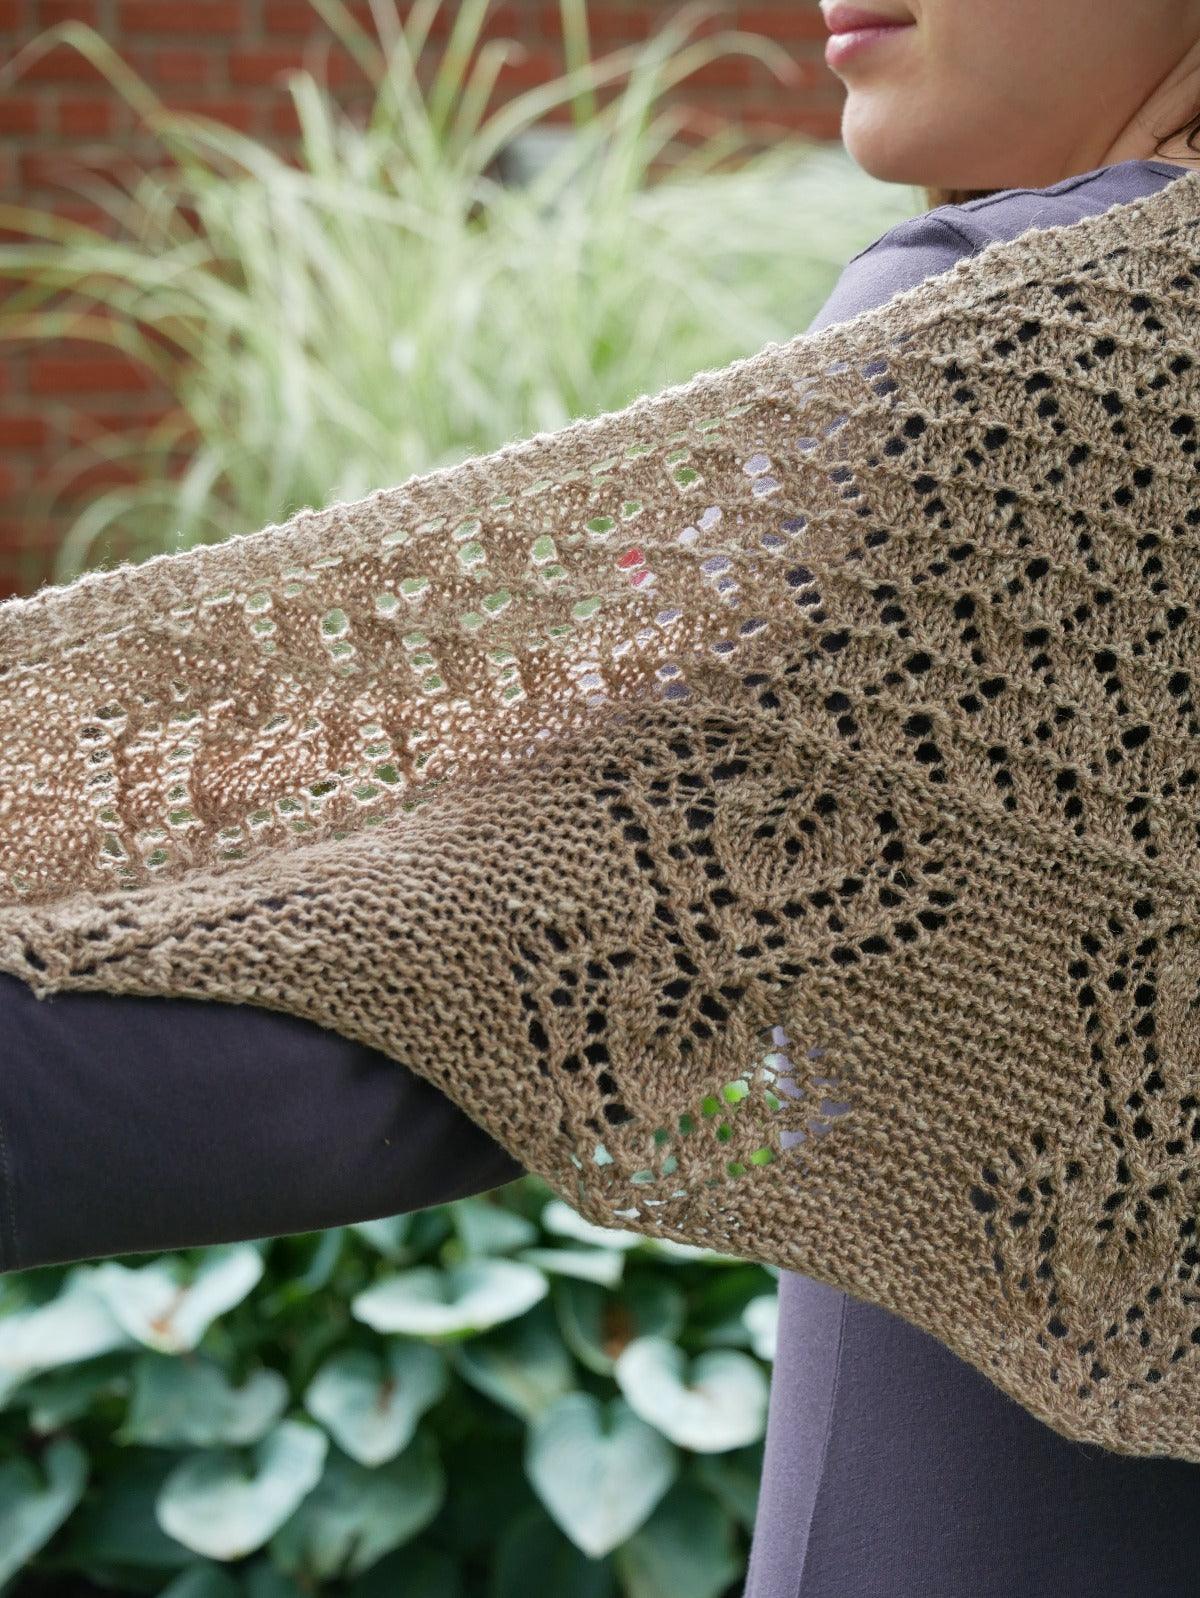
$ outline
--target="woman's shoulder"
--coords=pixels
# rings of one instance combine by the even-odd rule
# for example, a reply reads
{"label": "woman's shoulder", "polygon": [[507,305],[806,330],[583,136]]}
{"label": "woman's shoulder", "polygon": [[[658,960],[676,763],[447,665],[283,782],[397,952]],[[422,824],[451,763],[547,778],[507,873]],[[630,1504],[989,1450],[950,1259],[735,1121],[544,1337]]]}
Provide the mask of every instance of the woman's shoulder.
{"label": "woman's shoulder", "polygon": [[1011,188],[970,201],[939,206],[897,224],[849,259],[829,297],[808,327],[810,331],[849,318],[950,267],[962,256],[976,253],[997,240],[1013,238],[1031,227],[1062,225],[1156,191],[1188,169],[1167,162],[1138,159],[1099,167],[1043,188]]}
{"label": "woman's shoulder", "polygon": [[1060,225],[1152,193],[1184,174],[1185,168],[1164,161],[1133,159],[1096,168],[1043,188],[1012,188],[954,205],[941,206],[900,226],[932,218],[956,229],[975,251],[998,239],[1011,238],[1030,227]]}

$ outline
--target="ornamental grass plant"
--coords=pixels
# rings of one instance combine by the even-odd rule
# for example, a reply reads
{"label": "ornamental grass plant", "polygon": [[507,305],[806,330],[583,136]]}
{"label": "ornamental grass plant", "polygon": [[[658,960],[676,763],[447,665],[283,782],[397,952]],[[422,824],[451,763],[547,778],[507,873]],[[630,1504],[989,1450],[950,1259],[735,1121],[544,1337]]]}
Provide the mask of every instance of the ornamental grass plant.
{"label": "ornamental grass plant", "polygon": [[[90,340],[125,351],[166,390],[166,414],[154,423],[98,433],[57,459],[27,508],[32,517],[61,516],[76,477],[102,460],[130,477],[86,498],[65,529],[53,577],[251,530],[309,505],[320,507],[608,409],[794,334],[818,308],[848,256],[920,206],[857,170],[840,149],[785,136],[761,148],[732,125],[690,142],[679,137],[689,112],[666,95],[721,55],[750,54],[786,81],[796,66],[774,41],[736,29],[695,36],[715,7],[685,5],[648,42],[592,59],[584,0],[560,0],[566,73],[487,110],[517,40],[481,39],[491,0],[463,0],[442,53],[430,68],[430,32],[442,0],[416,0],[403,21],[392,0],[372,0],[373,37],[338,0],[311,2],[361,70],[370,98],[365,115],[347,115],[314,71],[292,72],[285,83],[301,131],[293,159],[221,122],[172,111],[90,27],[72,21],[45,30],[0,71],[0,92],[57,41],[73,44],[111,81],[170,160],[152,168],[83,176],[74,184],[106,217],[98,227],[0,203],[0,226],[19,238],[0,247],[0,277],[14,281],[0,311],[0,340]],[[538,133],[568,132],[527,182],[504,181]]]}

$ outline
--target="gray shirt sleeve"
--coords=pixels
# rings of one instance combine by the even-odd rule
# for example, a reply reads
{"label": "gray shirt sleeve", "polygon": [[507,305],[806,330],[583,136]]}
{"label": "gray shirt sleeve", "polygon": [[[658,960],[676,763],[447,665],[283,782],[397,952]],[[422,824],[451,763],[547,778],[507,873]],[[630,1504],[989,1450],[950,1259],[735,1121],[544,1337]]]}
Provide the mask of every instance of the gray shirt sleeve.
{"label": "gray shirt sleeve", "polygon": [[1031,228],[1064,225],[1153,192],[1182,175],[1185,169],[1165,161],[1134,159],[1076,174],[1046,188],[1013,188],[959,205],[941,206],[904,221],[884,233],[848,261],[833,290],[809,326],[809,332],[856,315],[949,268],[961,256],[973,254],[999,240],[1011,239]]}
{"label": "gray shirt sleeve", "polygon": [[951,221],[934,212],[898,224],[847,263],[830,294],[807,328],[811,332],[850,318],[951,267],[959,257],[973,253],[973,243]]}
{"label": "gray shirt sleeve", "polygon": [[0,972],[0,1271],[310,1231],[418,1209],[496,1187],[524,1174],[522,1166],[435,1086],[391,1058],[296,1016],[255,1007],[195,1000],[67,991],[39,1000],[19,978]]}

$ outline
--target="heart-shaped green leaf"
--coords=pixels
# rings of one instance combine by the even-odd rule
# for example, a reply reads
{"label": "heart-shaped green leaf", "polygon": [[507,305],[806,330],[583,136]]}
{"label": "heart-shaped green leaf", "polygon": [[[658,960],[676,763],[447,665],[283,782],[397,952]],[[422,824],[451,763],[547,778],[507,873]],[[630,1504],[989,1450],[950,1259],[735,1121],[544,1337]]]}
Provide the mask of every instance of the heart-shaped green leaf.
{"label": "heart-shaped green leaf", "polygon": [[541,1224],[545,1231],[594,1246],[627,1251],[647,1242],[642,1234],[621,1229],[605,1228],[588,1221],[560,1199],[554,1198],[545,1205],[541,1213]]}
{"label": "heart-shaped green leaf", "polygon": [[309,1590],[303,1588],[290,1576],[281,1571],[266,1556],[246,1566],[242,1572],[244,1598],[310,1598]]}
{"label": "heart-shaped green leaf", "polygon": [[679,1457],[661,1435],[637,1417],[620,1397],[603,1406],[593,1395],[576,1391],[557,1400],[530,1424],[525,1459],[527,1475],[543,1504],[567,1537],[589,1557],[600,1558],[627,1539],[644,1522],[675,1477]]}
{"label": "heart-shaped green leaf", "polygon": [[158,1598],[242,1598],[242,1588],[226,1571],[210,1563],[196,1563],[183,1571],[159,1593]]}
{"label": "heart-shaped green leaf", "polygon": [[517,1257],[522,1262],[533,1265],[551,1275],[564,1275],[595,1282],[606,1287],[613,1287],[622,1279],[626,1254],[622,1251],[602,1248],[556,1248],[534,1247],[522,1250]]}
{"label": "heart-shaped green leaf", "polygon": [[124,1397],[130,1391],[129,1350],[124,1347],[114,1352],[89,1359],[78,1365],[48,1371],[23,1382],[14,1403],[27,1410],[29,1429],[37,1436],[61,1429],[87,1413],[94,1403],[106,1396]]}
{"label": "heart-shaped green leaf", "polygon": [[685,1319],[685,1300],[680,1288],[663,1276],[642,1273],[627,1278],[614,1290],[592,1283],[564,1277],[555,1279],[553,1301],[563,1339],[572,1352],[588,1368],[602,1376],[611,1376],[617,1355],[636,1336],[656,1334],[673,1339],[682,1330]]}
{"label": "heart-shaped green leaf", "polygon": [[345,1235],[345,1228],[335,1227],[319,1232],[310,1258],[304,1270],[292,1278],[298,1297],[321,1290],[329,1284],[341,1254]]}
{"label": "heart-shaped green leaf", "polygon": [[104,1297],[95,1289],[95,1267],[78,1267],[67,1275],[54,1298],[41,1305],[16,1310],[0,1318],[0,1378],[11,1392],[31,1374],[50,1368],[72,1365],[131,1344],[131,1338],[114,1317]]}
{"label": "heart-shaped green leaf", "polygon": [[634,1412],[680,1446],[700,1452],[720,1452],[756,1442],[765,1429],[769,1392],[768,1381],[759,1364],[748,1355],[734,1350],[707,1350],[690,1361],[681,1349],[664,1337],[648,1336],[633,1340],[615,1361],[614,1377]]}
{"label": "heart-shaped green leaf", "polygon": [[399,1263],[408,1255],[407,1241],[413,1222],[413,1212],[405,1212],[399,1215],[354,1223],[348,1229],[358,1235],[380,1254],[394,1263]]}
{"label": "heart-shaped green leaf", "polygon": [[187,1547],[210,1558],[225,1561],[241,1558],[266,1543],[319,1482],[329,1445],[325,1433],[304,1422],[283,1420],[255,1447],[249,1469],[243,1455],[227,1450],[190,1455],[169,1474],[157,1499],[156,1510],[162,1529]]}
{"label": "heart-shaped green leaf", "polygon": [[364,1466],[377,1466],[398,1456],[413,1438],[420,1417],[441,1397],[447,1387],[443,1355],[424,1342],[393,1340],[388,1346],[382,1358],[367,1349],[350,1348],[332,1356],[317,1371],[303,1396],[306,1409],[328,1430],[345,1453]]}
{"label": "heart-shaped green leaf", "polygon": [[428,1207],[412,1214],[406,1241],[407,1257],[412,1260],[431,1257],[453,1236],[452,1203],[445,1203]]}
{"label": "heart-shaped green leaf", "polygon": [[213,1321],[244,1299],[262,1277],[263,1261],[258,1249],[247,1243],[209,1249],[189,1281],[181,1261],[173,1257],[161,1258],[139,1268],[129,1268],[111,1260],[96,1268],[93,1282],[114,1317],[132,1338],[162,1353],[175,1353],[195,1348]]}
{"label": "heart-shaped green leaf", "polygon": [[777,1292],[758,1296],[747,1303],[743,1311],[743,1321],[750,1334],[753,1351],[761,1359],[773,1361],[775,1357],[778,1314],[778,1297]]}
{"label": "heart-shaped green leaf", "polygon": [[307,1591],[333,1580],[350,1578],[364,1573],[381,1558],[416,1535],[435,1516],[444,1497],[446,1482],[431,1438],[420,1434],[400,1457],[371,1470],[336,1454],[331,1457],[320,1483],[271,1542],[271,1555],[282,1569],[294,1576]]}
{"label": "heart-shaped green leaf", "polygon": [[224,1369],[216,1361],[201,1357],[188,1360],[145,1352],[133,1363],[133,1392],[124,1421],[113,1437],[118,1443],[165,1447],[230,1445],[243,1446],[260,1440],[286,1410],[289,1398],[288,1384],[278,1372],[264,1367],[251,1371],[239,1389],[232,1386]]}
{"label": "heart-shaped green leaf", "polygon": [[660,1598],[667,1593],[673,1598],[720,1598],[740,1573],[732,1522],[716,1502],[692,1484],[683,1479],[675,1484],[643,1527],[613,1556],[626,1598]]}
{"label": "heart-shaped green leaf", "polygon": [[459,1200],[451,1206],[451,1213],[460,1240],[467,1255],[492,1255],[504,1253],[533,1243],[539,1234],[536,1225],[524,1216],[501,1205],[473,1195]]}
{"label": "heart-shaped green leaf", "polygon": [[24,1457],[10,1458],[0,1465],[0,1584],[8,1581],[48,1542],[78,1504],[88,1477],[88,1457],[74,1438],[59,1437],[46,1446],[39,1465]]}
{"label": "heart-shaped green leaf", "polygon": [[575,1367],[555,1327],[552,1314],[544,1303],[537,1306],[526,1315],[493,1331],[455,1345],[453,1360],[460,1375],[470,1384],[524,1420],[530,1420],[549,1404],[575,1387]]}
{"label": "heart-shaped green leaf", "polygon": [[441,1270],[431,1266],[416,1267],[379,1282],[357,1294],[351,1302],[352,1314],[379,1332],[424,1336],[457,1335],[478,1331],[519,1316],[545,1295],[549,1287],[544,1274],[529,1265],[502,1259],[471,1259]]}
{"label": "heart-shaped green leaf", "polygon": [[746,1263],[741,1256],[727,1254],[713,1249],[662,1237],[646,1237],[644,1241],[650,1254],[657,1254],[665,1258],[703,1262],[715,1265]]}

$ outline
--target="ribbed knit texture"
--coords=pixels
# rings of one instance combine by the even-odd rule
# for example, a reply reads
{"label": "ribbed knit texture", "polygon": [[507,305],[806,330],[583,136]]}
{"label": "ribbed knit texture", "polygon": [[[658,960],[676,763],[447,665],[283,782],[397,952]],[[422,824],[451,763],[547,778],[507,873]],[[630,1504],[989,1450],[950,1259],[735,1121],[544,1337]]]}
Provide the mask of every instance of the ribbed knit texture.
{"label": "ribbed knit texture", "polygon": [[249,535],[93,575],[0,607],[0,965],[34,987],[215,998],[294,1012],[374,1046],[428,1077],[590,1220],[774,1263],[837,1285],[929,1330],[1059,1432],[1124,1451],[1200,1459],[1200,725],[1192,685],[1200,640],[1197,462],[1200,174],[1187,174],[1152,196],[994,245],[882,306],[608,413]]}

